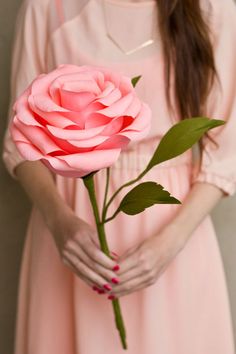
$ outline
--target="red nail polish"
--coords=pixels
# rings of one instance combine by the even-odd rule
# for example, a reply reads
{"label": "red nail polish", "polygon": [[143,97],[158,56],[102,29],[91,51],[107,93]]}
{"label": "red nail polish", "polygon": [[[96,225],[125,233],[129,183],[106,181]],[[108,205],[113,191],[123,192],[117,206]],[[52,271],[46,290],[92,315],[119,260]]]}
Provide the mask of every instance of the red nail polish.
{"label": "red nail polish", "polygon": [[120,266],[118,264],[113,267],[113,271],[117,271],[120,270]]}
{"label": "red nail polish", "polygon": [[111,291],[112,289],[112,288],[109,284],[106,284],[103,286],[106,290]]}
{"label": "red nail polish", "polygon": [[94,286],[91,288],[95,291],[99,291],[99,288],[95,286]]}
{"label": "red nail polish", "polygon": [[113,300],[116,299],[115,295],[109,295],[108,298],[109,300]]}
{"label": "red nail polish", "polygon": [[105,294],[105,291],[103,290],[98,289],[98,294]]}
{"label": "red nail polish", "polygon": [[119,283],[119,279],[117,278],[112,278],[111,280],[114,284],[118,284]]}

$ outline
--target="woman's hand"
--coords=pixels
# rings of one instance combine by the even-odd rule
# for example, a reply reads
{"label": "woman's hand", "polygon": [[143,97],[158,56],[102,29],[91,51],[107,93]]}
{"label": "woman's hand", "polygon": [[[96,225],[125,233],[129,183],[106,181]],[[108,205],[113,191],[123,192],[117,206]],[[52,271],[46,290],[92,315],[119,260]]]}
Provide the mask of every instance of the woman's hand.
{"label": "woman's hand", "polygon": [[157,235],[147,238],[143,242],[128,250],[119,260],[120,269],[117,273],[121,282],[113,288],[112,293],[115,297],[120,297],[145,288],[154,284],[165,270],[171,261],[179,251],[183,248],[184,242],[183,243],[184,238],[179,236],[173,229],[169,228],[164,230]]}
{"label": "woman's hand", "polygon": [[98,245],[98,236],[92,227],[87,223],[75,215],[63,216],[55,222],[51,228],[52,234],[63,263],[67,266],[77,275],[96,291],[96,288],[99,293],[105,293],[105,290],[110,291],[112,288],[112,283],[114,283],[117,276],[113,268],[118,265],[116,262],[105,255],[100,249]]}
{"label": "woman's hand", "polygon": [[120,281],[119,285],[115,286],[112,292],[116,297],[123,296],[154,284],[160,276],[165,270],[176,255],[182,250],[196,228],[211,211],[223,196],[223,191],[217,187],[209,183],[199,182],[195,182],[185,198],[183,203],[171,221],[159,234],[144,240],[144,241],[124,254],[119,260],[120,270],[116,273],[119,277]]}

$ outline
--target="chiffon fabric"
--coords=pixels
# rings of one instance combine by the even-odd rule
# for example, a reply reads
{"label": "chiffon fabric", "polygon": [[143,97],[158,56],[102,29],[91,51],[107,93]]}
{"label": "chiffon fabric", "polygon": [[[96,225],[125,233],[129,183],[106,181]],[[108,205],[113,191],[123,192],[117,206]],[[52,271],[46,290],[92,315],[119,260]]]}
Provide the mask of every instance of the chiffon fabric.
{"label": "chiffon fabric", "polygon": [[[11,87],[11,100],[8,119],[9,124],[13,116],[11,106],[15,99],[38,74],[48,72],[60,64],[101,65],[116,69],[131,77],[143,75],[137,86],[137,93],[152,109],[152,128],[145,141],[131,144],[122,154],[111,170],[110,195],[124,182],[137,176],[146,165],[161,137],[180,117],[168,109],[165,93],[164,60],[157,20],[158,10],[155,0],[140,1],[118,0],[24,0],[17,16],[12,62]],[[125,296],[120,299],[128,335],[128,354],[234,354],[232,322],[224,270],[215,232],[210,216],[207,216],[194,232],[184,248],[175,258],[155,284],[143,290]],[[21,266],[14,354],[101,354],[106,353],[119,354],[123,353],[115,327],[111,304],[106,295],[97,295],[62,263],[52,237],[38,209],[33,205],[29,221]],[[204,15],[209,23],[219,78],[209,94],[205,116],[226,120],[227,124],[211,132],[218,148],[208,139],[204,138],[203,158],[201,162],[194,159],[192,150],[152,169],[142,180],[158,181],[174,196],[184,202],[193,184],[199,182],[210,183],[221,189],[226,197],[234,194],[236,189],[236,64],[236,11],[233,0],[203,0],[201,4]],[[136,216],[118,215],[116,219],[107,224],[107,236],[110,248],[120,255],[130,247],[157,233],[171,221],[181,205],[157,205]],[[94,225],[93,217],[87,194],[81,179],[68,178],[56,175],[55,182],[60,195],[79,217]],[[2,158],[12,178],[16,180],[15,167],[24,161],[17,151],[6,127]],[[105,185],[105,171],[101,170],[95,177],[98,200],[101,206]],[[110,214],[118,205],[121,194],[111,207]],[[150,38],[155,39],[149,46],[142,46]]]}

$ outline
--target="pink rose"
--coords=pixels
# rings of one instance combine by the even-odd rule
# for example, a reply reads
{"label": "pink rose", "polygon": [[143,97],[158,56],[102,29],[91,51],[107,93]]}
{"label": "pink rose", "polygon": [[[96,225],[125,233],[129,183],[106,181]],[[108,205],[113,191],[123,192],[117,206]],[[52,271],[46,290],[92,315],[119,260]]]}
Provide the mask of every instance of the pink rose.
{"label": "pink rose", "polygon": [[25,159],[31,161],[40,160],[50,169],[61,176],[76,177],[81,177],[90,173],[110,166],[117,160],[122,149],[126,147],[129,142],[139,140],[146,136],[150,128],[151,112],[149,106],[139,100],[133,87],[130,78],[103,67],[91,66],[59,65],[59,67],[47,74],[43,74],[37,77],[16,101],[13,107],[15,114],[10,130],[13,139],[20,153]]}

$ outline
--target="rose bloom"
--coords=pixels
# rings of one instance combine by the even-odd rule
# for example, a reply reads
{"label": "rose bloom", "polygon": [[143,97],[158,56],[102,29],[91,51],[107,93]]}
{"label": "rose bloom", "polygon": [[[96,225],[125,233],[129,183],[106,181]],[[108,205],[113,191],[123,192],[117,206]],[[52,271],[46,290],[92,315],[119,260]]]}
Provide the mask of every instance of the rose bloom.
{"label": "rose bloom", "polygon": [[136,141],[144,138],[150,130],[151,111],[148,105],[144,103],[138,98],[130,78],[118,72],[104,67],[92,66],[78,66],[65,64],[46,74],[42,74],[33,80],[29,87],[18,97],[13,107],[15,114],[10,127],[10,131],[14,142],[21,155],[27,160],[33,161],[40,160],[51,170],[59,175],[71,177],[82,177],[90,173],[110,166],[116,162],[122,149],[124,149],[130,141]]}

